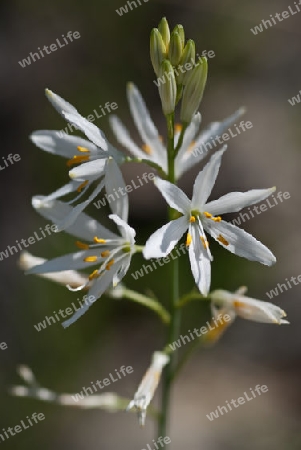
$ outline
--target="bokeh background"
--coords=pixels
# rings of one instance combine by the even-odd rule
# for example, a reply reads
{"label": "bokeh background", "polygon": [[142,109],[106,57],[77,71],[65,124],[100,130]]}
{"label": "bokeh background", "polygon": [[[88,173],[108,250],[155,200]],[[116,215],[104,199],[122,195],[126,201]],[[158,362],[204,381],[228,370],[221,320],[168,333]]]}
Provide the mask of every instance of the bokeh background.
{"label": "bokeh background", "polygon": [[[300,36],[301,13],[297,14],[256,36],[249,29],[270,16],[287,9],[288,1],[204,0],[150,0],[121,17],[115,11],[126,3],[122,0],[2,1],[0,5],[1,156],[19,152],[22,160],[0,172],[1,188],[0,195],[1,217],[0,252],[17,240],[30,236],[47,223],[31,209],[31,195],[50,193],[67,181],[65,160],[42,152],[29,141],[28,134],[37,129],[62,129],[67,125],[44,97],[44,88],[48,87],[70,101],[85,116],[108,101],[118,103],[117,113],[127,125],[138,143],[142,144],[130,117],[125,92],[126,83],[131,80],[139,86],[158,126],[165,136],[165,129],[149,57],[149,32],[165,14],[172,25],[183,23],[187,37],[195,40],[198,51],[213,50],[217,56],[210,60],[208,84],[201,107],[203,126],[226,117],[243,105],[248,108],[244,119],[253,122],[252,129],[230,141],[212,198],[231,191],[277,186],[277,190],[291,193],[290,199],[245,223],[244,227],[273,250],[279,262],[271,269],[233,256],[213,243],[213,288],[235,289],[246,284],[252,297],[268,300],[266,293],[280,282],[301,273],[300,204],[300,105],[292,106],[287,101],[301,89]],[[45,413],[46,420],[2,443],[3,448],[86,449],[143,449],[155,436],[155,427],[150,417],[144,429],[139,429],[135,415],[122,413],[114,414],[61,407],[28,399],[9,397],[7,388],[20,382],[16,374],[16,366],[22,363],[32,367],[41,384],[58,392],[77,392],[97,379],[102,379],[122,365],[133,365],[134,373],[110,387],[127,398],[132,396],[148,364],[153,351],[162,348],[165,333],[154,314],[126,300],[114,300],[104,297],[96,302],[87,314],[66,331],[57,323],[38,333],[33,326],[51,312],[68,306],[78,296],[45,280],[24,276],[17,266],[19,254],[1,261],[0,342],[7,342],[8,349],[0,352],[0,429],[16,425],[35,411]],[[300,449],[301,392],[300,286],[295,286],[273,300],[287,312],[292,325],[280,327],[237,320],[215,347],[198,351],[182,372],[174,387],[169,435],[174,449],[283,449]],[[166,220],[165,204],[156,189],[147,185],[130,194],[130,224],[136,228],[140,244]],[[142,256],[136,256],[126,281],[128,286],[143,292],[150,288],[167,306],[169,299],[168,266],[135,282],[129,274],[143,265]],[[258,384],[265,384],[270,389],[266,394],[211,423],[205,416],[228,400],[235,399]],[[35,255],[49,258],[74,250],[74,240],[62,233],[40,241],[29,249]],[[48,45],[69,31],[80,31],[80,39],[24,68],[18,62],[44,45]],[[183,318],[182,331],[201,326],[210,315],[203,303],[193,302],[187,309]],[[194,287],[188,261],[185,255],[181,260],[180,280],[182,293]],[[189,195],[198,166],[182,178],[180,184]],[[146,169],[128,164],[123,172],[127,182]],[[95,122],[117,146],[106,116]],[[103,222],[105,214],[91,205],[88,212]]]}

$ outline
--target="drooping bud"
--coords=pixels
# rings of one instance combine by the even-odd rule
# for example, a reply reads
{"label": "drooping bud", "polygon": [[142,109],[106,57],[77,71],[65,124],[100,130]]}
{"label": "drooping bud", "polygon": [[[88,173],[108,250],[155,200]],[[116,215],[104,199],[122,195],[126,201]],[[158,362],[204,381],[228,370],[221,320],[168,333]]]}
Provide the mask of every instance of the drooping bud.
{"label": "drooping bud", "polygon": [[204,57],[199,59],[199,61],[195,68],[189,72],[183,94],[181,110],[181,121],[184,123],[190,123],[199,106],[202,99],[206,83],[207,77],[208,68],[207,59]]}
{"label": "drooping bud", "polygon": [[166,18],[164,17],[163,17],[160,22],[158,26],[158,29],[161,35],[166,48],[166,51],[168,51],[170,40],[170,30],[168,22]]}
{"label": "drooping bud", "polygon": [[174,112],[176,101],[177,92],[177,88],[174,71],[170,61],[164,60],[161,65],[159,76],[162,79],[164,79],[164,83],[160,83],[159,88],[159,94],[161,99],[162,107],[164,114],[168,115]]}
{"label": "drooping bud", "polygon": [[150,39],[150,55],[152,64],[155,72],[158,77],[160,71],[160,67],[162,62],[166,56],[166,48],[161,35],[158,29],[154,28],[151,32]]}
{"label": "drooping bud", "polygon": [[169,49],[168,53],[168,57],[170,61],[173,66],[177,66],[179,63],[181,59],[183,50],[183,44],[182,39],[179,33],[173,31],[171,35]]}
{"label": "drooping bud", "polygon": [[188,40],[184,48],[182,55],[182,57],[179,64],[179,68],[177,76],[177,84],[181,85],[182,84],[186,84],[185,82],[187,78],[189,73],[193,68],[195,64],[195,44],[193,40]]}

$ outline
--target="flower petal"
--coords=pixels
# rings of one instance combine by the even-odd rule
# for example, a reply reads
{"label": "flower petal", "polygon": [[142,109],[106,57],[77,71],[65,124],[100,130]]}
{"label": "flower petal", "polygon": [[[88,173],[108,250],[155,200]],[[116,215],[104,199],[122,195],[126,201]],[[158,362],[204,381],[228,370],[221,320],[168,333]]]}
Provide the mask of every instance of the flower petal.
{"label": "flower petal", "polygon": [[128,218],[129,206],[128,196],[126,190],[125,191],[126,186],[121,172],[118,166],[113,158],[109,158],[107,162],[106,169],[105,178],[104,182],[108,201],[112,212],[117,215],[127,223]]}
{"label": "flower petal", "polygon": [[112,214],[108,216],[110,217],[109,218],[115,222],[118,227],[123,238],[127,241],[132,245],[134,245],[135,241],[136,231],[117,215],[116,214]]}
{"label": "flower petal", "polygon": [[227,148],[226,144],[223,148],[214,154],[204,168],[198,175],[195,181],[193,189],[193,195],[192,199],[191,204],[192,209],[202,209],[211,193],[212,189],[214,185],[220,168],[221,160],[223,154]]}
{"label": "flower petal", "polygon": [[98,147],[99,147],[105,151],[109,150],[108,149],[108,145],[107,140],[103,132],[95,125],[83,117],[78,113],[71,113],[63,112],[63,116],[64,116],[66,120],[73,124],[79,129]]}
{"label": "flower petal", "polygon": [[77,113],[77,111],[75,107],[61,97],[50,90],[45,88],[45,92],[46,96],[56,110],[61,114],[64,112]]}
{"label": "flower petal", "polygon": [[[82,212],[77,218],[75,223],[68,228],[68,233],[88,242],[92,242],[94,237],[96,236],[103,239],[115,239],[120,237],[108,230],[94,219]],[[52,221],[56,225],[60,223],[65,217],[71,213],[73,209],[70,205],[57,200],[46,203],[44,201],[44,197],[36,196],[32,200],[32,204],[36,211],[45,218]]]}
{"label": "flower petal", "polygon": [[190,224],[189,231],[191,235],[191,242],[189,246],[189,255],[192,273],[194,277],[196,283],[201,293],[206,296],[210,290],[211,278],[211,263],[206,250],[205,250],[201,240],[198,228],[196,225]]}
{"label": "flower petal", "polygon": [[276,258],[269,249],[251,235],[243,230],[231,224],[224,221],[219,222],[215,222],[209,219],[203,221],[204,227],[217,242],[232,253],[250,260],[259,262],[265,265],[270,266],[276,262]]}
{"label": "flower petal", "polygon": [[110,115],[109,122],[113,131],[118,142],[122,145],[134,156],[138,158],[144,159],[148,159],[148,155],[145,154],[135,143],[130,136],[129,132],[118,117],[114,115]]}
{"label": "flower petal", "polygon": [[154,182],[157,187],[167,202],[171,207],[184,214],[190,214],[191,206],[190,207],[191,202],[186,195],[180,188],[173,184],[167,181],[163,180],[158,177],[155,177]]}
{"label": "flower petal", "polygon": [[213,216],[233,212],[237,212],[246,207],[259,202],[263,200],[272,194],[276,189],[275,187],[267,189],[256,189],[245,192],[233,192],[225,195],[221,197],[217,200],[212,201],[206,204],[206,211],[212,214]]}
{"label": "flower petal", "polygon": [[143,253],[145,259],[165,257],[172,251],[175,246],[187,229],[189,224],[187,217],[183,216],[166,224],[150,236],[146,243]]}
{"label": "flower petal", "polygon": [[105,172],[107,157],[104,158],[106,159],[99,159],[85,163],[81,164],[77,167],[73,168],[69,173],[70,178],[74,179],[83,180],[94,180],[103,176]]}
{"label": "flower petal", "polygon": [[96,255],[96,249],[88,249],[90,250],[79,251],[81,252],[71,253],[51,260],[47,260],[43,263],[39,265],[33,267],[26,272],[28,274],[42,274],[54,272],[59,272],[67,270],[78,270],[91,267],[102,262],[100,255],[98,260],[94,262],[86,262],[83,260],[87,257]]}
{"label": "flower petal", "polygon": [[236,313],[245,319],[252,320],[257,322],[266,323],[286,324],[290,322],[283,320],[283,317],[286,317],[286,313],[280,308],[272,303],[260,301],[252,298],[241,296],[237,296],[233,300]]}
{"label": "flower petal", "polygon": [[81,181],[72,181],[67,184],[52,193],[47,196],[37,196],[33,198],[39,198],[39,202],[47,203],[64,196],[68,194],[77,190],[81,183]]}
{"label": "flower petal", "polygon": [[30,136],[31,141],[38,147],[43,150],[49,153],[57,155],[62,156],[69,159],[75,155],[80,154],[77,147],[82,147],[88,149],[91,154],[97,153],[97,147],[89,141],[88,141],[77,136],[70,136],[65,133],[61,131],[49,130],[40,130],[32,133]]}

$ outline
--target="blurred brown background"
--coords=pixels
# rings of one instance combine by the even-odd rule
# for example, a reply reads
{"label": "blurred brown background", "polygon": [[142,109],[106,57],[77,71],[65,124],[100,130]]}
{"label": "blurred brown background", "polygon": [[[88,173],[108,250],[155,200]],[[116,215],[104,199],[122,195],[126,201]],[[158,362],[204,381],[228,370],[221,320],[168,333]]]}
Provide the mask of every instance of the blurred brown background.
{"label": "blurred brown background", "polygon": [[[67,181],[65,160],[39,151],[27,138],[36,129],[62,129],[67,125],[44,97],[44,88],[48,87],[71,102],[85,116],[108,101],[118,103],[117,114],[129,127],[138,144],[142,144],[131,120],[125,94],[126,83],[131,80],[138,85],[163,136],[165,130],[149,57],[149,32],[165,14],[172,25],[183,23],[187,38],[195,39],[198,51],[213,50],[217,56],[209,61],[210,75],[201,109],[204,125],[225,118],[242,105],[248,107],[244,119],[253,122],[252,129],[230,141],[212,198],[231,191],[276,186],[278,191],[291,193],[289,200],[245,223],[243,227],[271,248],[277,257],[278,263],[270,268],[235,257],[213,243],[213,288],[235,289],[241,285],[248,285],[250,296],[268,301],[265,293],[287,278],[301,274],[300,233],[300,122],[301,105],[291,106],[287,101],[301,89],[300,36],[301,12],[254,36],[250,29],[273,14],[287,10],[287,1],[205,0],[150,0],[121,17],[115,11],[125,4],[124,0],[6,1],[0,3],[1,95],[2,156],[18,152],[22,160],[0,172],[2,188],[0,194],[2,225],[0,239],[0,251],[38,230],[47,223],[32,210],[30,200],[33,194],[48,194]],[[139,429],[135,416],[64,408],[27,399],[12,398],[7,393],[8,386],[19,383],[14,369],[22,362],[32,367],[42,385],[59,392],[77,392],[97,379],[102,379],[124,364],[134,366],[134,373],[111,387],[122,395],[131,398],[149,362],[152,352],[163,345],[164,331],[153,314],[132,303],[104,298],[98,300],[84,317],[66,331],[58,323],[38,333],[32,326],[61,307],[65,308],[78,296],[47,281],[25,276],[17,269],[17,255],[1,261],[0,342],[5,341],[9,349],[0,352],[0,379],[1,429],[16,425],[33,411],[45,413],[46,421],[2,443],[5,448],[52,448],[141,450],[155,437],[155,429],[149,417],[145,429]],[[287,312],[292,325],[280,327],[237,320],[214,349],[197,352],[174,385],[170,434],[172,449],[244,450],[299,449],[301,445],[300,424],[301,413],[300,364],[300,287],[296,286],[273,300]],[[165,222],[165,204],[154,187],[145,186],[130,195],[130,223],[137,229],[138,243],[143,244],[150,234]],[[266,384],[270,390],[265,395],[212,422],[205,416],[228,400],[235,399],[257,384]],[[73,239],[60,233],[38,242],[29,249],[35,255],[49,258],[74,250]],[[81,38],[23,69],[18,62],[44,45],[49,45],[70,30],[80,32]],[[128,275],[128,285],[143,292],[150,287],[167,305],[169,292],[165,267],[136,282]],[[210,315],[203,305],[194,302],[186,309],[182,331],[201,326]],[[181,288],[183,292],[194,287],[187,256],[181,258]],[[201,165],[182,178],[180,184],[190,195],[194,178]],[[126,165],[123,172],[127,182],[144,171],[142,167]],[[95,122],[117,146],[105,116]],[[141,256],[136,256],[129,274],[140,268],[143,261]],[[91,205],[89,212],[101,220],[104,213]]]}

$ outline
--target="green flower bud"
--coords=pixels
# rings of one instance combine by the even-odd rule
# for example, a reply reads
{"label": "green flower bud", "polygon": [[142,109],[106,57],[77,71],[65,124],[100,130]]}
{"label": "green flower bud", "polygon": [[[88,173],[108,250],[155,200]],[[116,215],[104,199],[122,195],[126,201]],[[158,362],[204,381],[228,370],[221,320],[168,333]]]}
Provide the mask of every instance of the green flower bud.
{"label": "green flower bud", "polygon": [[184,29],[182,25],[176,25],[173,30],[173,32],[178,33],[180,35],[182,42],[183,48],[185,44],[185,34]]}
{"label": "green flower bud", "polygon": [[171,35],[169,49],[168,53],[168,57],[172,65],[175,66],[179,63],[182,56],[183,49],[183,45],[182,40],[179,34],[179,33],[173,31]]}
{"label": "green flower bud", "polygon": [[163,17],[160,22],[158,26],[158,29],[161,35],[167,51],[168,51],[170,40],[170,30],[168,22],[166,18],[164,17]]}
{"label": "green flower bud", "polygon": [[159,88],[159,93],[161,100],[163,112],[166,115],[173,113],[175,109],[177,93],[177,88],[174,71],[172,65],[169,60],[164,60],[161,65],[159,77],[164,77],[165,83],[160,83]]}
{"label": "green flower bud", "polygon": [[[183,51],[181,60],[179,64],[179,70],[177,70],[178,74],[177,75],[177,84],[186,84],[185,81],[187,78],[189,73],[193,68],[195,64],[195,44],[193,40],[188,40]],[[189,69],[185,68],[185,64],[189,64],[191,65],[186,67]],[[180,69],[181,66],[181,71]]]}
{"label": "green flower bud", "polygon": [[181,109],[181,121],[184,123],[190,123],[199,106],[202,99],[206,83],[207,77],[208,68],[207,59],[204,57],[199,59],[199,61],[195,68],[189,72],[183,94]]}
{"label": "green flower bud", "polygon": [[162,61],[165,59],[166,55],[166,48],[161,35],[158,29],[154,28],[151,32],[150,39],[150,55],[152,64],[155,72],[158,77],[158,73],[159,74]]}

